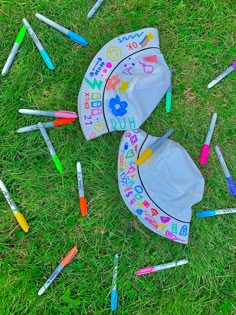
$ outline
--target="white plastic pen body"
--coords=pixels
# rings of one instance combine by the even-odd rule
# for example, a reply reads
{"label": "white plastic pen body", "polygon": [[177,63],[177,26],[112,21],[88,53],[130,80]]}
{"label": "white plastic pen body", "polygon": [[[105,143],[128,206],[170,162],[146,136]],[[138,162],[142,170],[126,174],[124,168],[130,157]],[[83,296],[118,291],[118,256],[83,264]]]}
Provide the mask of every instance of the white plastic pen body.
{"label": "white plastic pen body", "polygon": [[4,183],[0,180],[0,189],[1,189],[6,200],[14,214],[15,214],[20,211],[18,210],[16,205],[12,199],[9,192]]}
{"label": "white plastic pen body", "polygon": [[41,123],[38,123],[39,128],[44,139],[51,155],[52,157],[56,155],[56,153],[52,144],[50,140],[47,132],[43,124],[44,123],[39,122]]}
{"label": "white plastic pen body", "polygon": [[221,152],[220,148],[217,146],[215,146],[215,151],[217,155],[219,160],[225,176],[227,178],[231,176],[227,166]]}
{"label": "white plastic pen body", "polygon": [[35,16],[40,20],[45,23],[61,32],[66,35],[68,34],[69,30],[55,22],[42,15],[38,13],[36,13]]}
{"label": "white plastic pen body", "polygon": [[21,45],[15,42],[10,53],[6,62],[4,66],[2,71],[2,75],[6,75],[7,74],[9,69],[12,64],[15,57],[19,49],[20,46]]}
{"label": "white plastic pen body", "polygon": [[79,195],[80,197],[84,197],[84,192],[83,177],[81,163],[79,162],[77,162],[77,171],[78,187]]}
{"label": "white plastic pen body", "polygon": [[37,36],[33,30],[31,26],[28,21],[24,18],[23,21],[24,25],[26,26],[27,30],[29,33],[34,42],[38,49],[40,51],[44,50],[44,48],[41,43]]}
{"label": "white plastic pen body", "polygon": [[214,86],[225,77],[230,73],[235,70],[233,67],[234,66],[231,66],[229,67],[222,73],[213,80],[213,81],[209,83],[207,87],[210,88],[212,88]]}
{"label": "white plastic pen body", "polygon": [[215,210],[215,215],[220,215],[225,214],[236,213],[236,208],[227,208],[225,209]]}
{"label": "white plastic pen body", "polygon": [[51,111],[34,110],[29,109],[19,109],[19,113],[26,114],[41,116],[55,117],[55,112]]}
{"label": "white plastic pen body", "polygon": [[88,18],[91,18],[96,12],[102,4],[104,1],[105,0],[98,0],[90,10],[87,15]]}
{"label": "white plastic pen body", "polygon": [[210,145],[211,140],[213,135],[214,130],[217,118],[217,113],[214,113],[211,120],[210,125],[208,129],[207,135],[204,143],[208,145]]}
{"label": "white plastic pen body", "polygon": [[[17,133],[21,133],[33,131],[38,130],[39,128],[38,124],[34,125],[32,125],[20,128],[17,131]],[[45,129],[46,128],[53,128],[54,126],[53,122],[45,122],[47,123],[43,123]]]}

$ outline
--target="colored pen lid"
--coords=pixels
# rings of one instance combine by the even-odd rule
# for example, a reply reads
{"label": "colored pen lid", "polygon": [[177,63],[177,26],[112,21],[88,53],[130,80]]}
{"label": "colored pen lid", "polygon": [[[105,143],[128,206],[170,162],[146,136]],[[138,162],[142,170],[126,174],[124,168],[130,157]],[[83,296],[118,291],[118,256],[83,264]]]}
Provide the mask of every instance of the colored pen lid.
{"label": "colored pen lid", "polygon": [[125,131],[121,140],[118,155],[118,179],[120,192],[125,203],[129,210],[147,227],[154,232],[160,235],[170,239],[184,244],[188,242],[191,217],[192,214],[191,207],[202,199],[204,191],[204,179],[201,173],[185,149],[179,144],[174,141],[168,139],[159,147],[154,152],[146,161],[139,166],[134,163],[145,149],[150,147],[158,138],[149,135],[140,129]]}
{"label": "colored pen lid", "polygon": [[78,108],[80,123],[84,135],[87,140],[98,137],[109,132],[116,130],[125,130],[138,128],[151,114],[165,94],[171,83],[171,74],[163,56],[160,51],[159,37],[157,28],[145,28],[140,30],[119,36],[106,44],[96,55],[89,66],[84,77],[80,90],[78,98]]}
{"label": "colored pen lid", "polygon": [[15,42],[19,44],[21,44],[23,40],[26,33],[27,29],[25,25],[23,25],[20,30],[16,38]]}

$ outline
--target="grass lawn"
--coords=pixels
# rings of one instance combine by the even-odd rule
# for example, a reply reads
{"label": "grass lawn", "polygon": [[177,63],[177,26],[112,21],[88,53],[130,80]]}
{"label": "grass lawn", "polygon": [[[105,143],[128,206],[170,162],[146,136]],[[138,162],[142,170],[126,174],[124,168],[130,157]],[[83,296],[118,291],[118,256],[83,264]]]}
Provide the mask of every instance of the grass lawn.
{"label": "grass lawn", "polygon": [[[234,0],[168,1],[123,0],[105,1],[92,20],[86,17],[95,0],[38,0],[32,1],[0,0],[0,68],[4,65],[24,18],[28,19],[56,66],[52,72],[45,65],[28,33],[8,74],[0,79],[0,177],[6,185],[19,209],[25,216],[30,226],[29,233],[24,233],[19,227],[2,193],[0,195],[0,315],[110,314],[110,293],[112,278],[114,254],[119,253],[118,285],[119,299],[117,314],[132,315],[223,315],[236,314],[236,283],[235,278],[236,262],[236,217],[232,214],[203,219],[192,217],[189,244],[183,245],[159,236],[145,228],[126,207],[119,193],[117,174],[117,154],[122,132],[116,131],[90,141],[85,140],[78,121],[74,124],[47,130],[65,171],[62,176],[56,170],[43,139],[38,131],[22,134],[15,133],[18,128],[38,123],[39,117],[19,114],[17,109],[24,108],[47,110],[65,109],[77,112],[77,98],[83,77],[92,59],[101,47],[116,36],[146,27],[155,27],[159,30],[161,49],[167,63],[173,67],[173,101],[171,113],[166,113],[164,98],[141,129],[158,137],[171,128],[175,129],[172,139],[184,146],[200,169],[205,179],[205,193],[202,201],[193,207],[193,213],[206,209],[236,208],[235,198],[229,195],[225,179],[214,149],[218,144],[236,181],[235,131],[236,121],[235,72],[231,74],[209,91],[206,85],[230,65],[236,56],[235,35],[236,25]],[[82,47],[72,42],[65,36],[36,19],[36,11],[77,32],[89,41],[88,47]],[[74,245],[78,245],[78,254],[41,297],[37,292],[65,255]],[[213,112],[218,112],[218,119],[212,142],[211,154],[207,165],[199,166],[199,156]],[[88,218],[81,217],[79,208],[76,169],[76,161],[82,161],[85,191],[88,202]],[[188,257],[188,265],[138,277],[133,273],[140,268],[163,263]],[[47,117],[41,117],[42,122],[53,120]]]}

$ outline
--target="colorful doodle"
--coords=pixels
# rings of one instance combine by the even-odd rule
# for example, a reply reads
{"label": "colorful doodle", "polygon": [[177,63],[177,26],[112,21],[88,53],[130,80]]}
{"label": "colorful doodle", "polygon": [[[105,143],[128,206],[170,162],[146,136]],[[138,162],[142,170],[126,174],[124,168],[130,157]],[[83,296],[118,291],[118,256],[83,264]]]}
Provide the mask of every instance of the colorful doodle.
{"label": "colorful doodle", "polygon": [[113,120],[115,119],[110,119],[111,126],[111,130],[117,130],[117,125],[119,126],[120,130],[132,129],[136,128],[136,122],[134,118],[135,117],[129,117],[126,119],[119,119]]}
{"label": "colorful doodle", "polygon": [[126,107],[127,109],[128,103],[124,101],[121,101],[119,95],[116,95],[115,98],[111,98],[109,102],[109,106],[113,115],[116,116],[122,116],[126,114],[127,112]]}
{"label": "colorful doodle", "polygon": [[118,89],[123,93],[125,93],[129,86],[129,83],[126,81],[121,81],[121,85]]}
{"label": "colorful doodle", "polygon": [[131,39],[133,39],[137,37],[138,37],[138,38],[142,36],[143,32],[139,33],[137,33],[133,35],[124,36],[120,38],[119,36],[118,39],[119,43],[122,43],[123,41],[127,41]]}
{"label": "colorful doodle", "polygon": [[139,61],[140,64],[142,65],[144,73],[149,74],[150,74],[154,71],[154,67],[152,65],[148,65]]}
{"label": "colorful doodle", "polygon": [[120,82],[120,80],[118,76],[119,75],[115,75],[113,76],[107,80],[106,90],[111,90],[115,91],[116,87]]}
{"label": "colorful doodle", "polygon": [[151,56],[147,56],[142,59],[146,62],[149,62],[158,63],[157,55],[153,55]]}
{"label": "colorful doodle", "polygon": [[179,235],[184,236],[186,236],[188,234],[188,230],[187,225],[183,225],[179,233]]}
{"label": "colorful doodle", "polygon": [[140,43],[141,47],[143,48],[148,44],[150,40],[154,38],[153,34],[152,33],[148,33],[143,39]]}
{"label": "colorful doodle", "polygon": [[107,51],[107,55],[110,60],[114,62],[118,61],[118,59],[119,61],[122,55],[122,52],[120,48],[117,46],[112,46],[108,48]]}
{"label": "colorful doodle", "polygon": [[165,217],[161,216],[160,218],[162,223],[167,223],[172,219],[169,217]]}
{"label": "colorful doodle", "polygon": [[178,230],[177,232],[177,224],[176,223],[172,223],[172,227],[171,230],[173,234],[177,234]]}
{"label": "colorful doodle", "polygon": [[96,78],[93,80],[93,82],[88,79],[85,77],[84,79],[87,84],[94,90],[96,88],[98,88],[100,90],[102,86],[103,82],[103,81],[100,80],[99,82]]}

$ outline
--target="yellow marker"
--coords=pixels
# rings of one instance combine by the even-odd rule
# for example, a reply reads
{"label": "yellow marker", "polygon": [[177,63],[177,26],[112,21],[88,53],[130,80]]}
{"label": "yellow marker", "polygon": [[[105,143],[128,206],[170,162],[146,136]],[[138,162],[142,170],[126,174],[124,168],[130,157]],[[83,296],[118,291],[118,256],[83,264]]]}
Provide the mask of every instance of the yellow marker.
{"label": "yellow marker", "polygon": [[152,154],[167,138],[173,133],[174,129],[171,129],[166,132],[166,133],[150,146],[151,147],[144,150],[144,151],[136,161],[135,163],[138,165],[141,165],[145,160],[149,158]]}
{"label": "yellow marker", "polygon": [[4,183],[0,180],[0,187],[8,203],[16,218],[16,219],[21,227],[24,231],[24,232],[28,232],[29,228],[29,227],[24,217],[19,211],[16,206],[14,202],[11,198],[10,194],[6,187]]}

